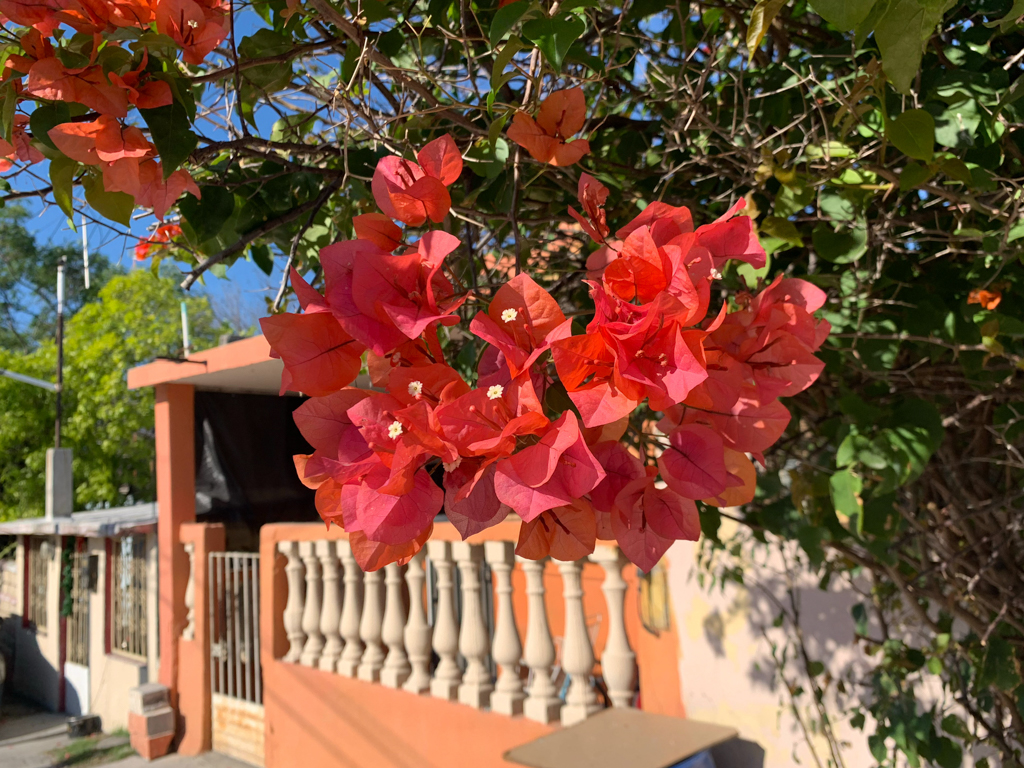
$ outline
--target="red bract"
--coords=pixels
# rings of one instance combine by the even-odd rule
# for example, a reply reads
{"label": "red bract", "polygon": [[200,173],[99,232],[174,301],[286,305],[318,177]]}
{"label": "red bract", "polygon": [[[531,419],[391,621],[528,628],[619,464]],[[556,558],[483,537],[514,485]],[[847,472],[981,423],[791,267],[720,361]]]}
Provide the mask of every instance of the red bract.
{"label": "red bract", "polygon": [[586,106],[582,88],[573,88],[553,92],[542,102],[536,120],[522,111],[517,111],[507,134],[510,139],[528,151],[535,160],[557,166],[566,166],[574,164],[590,151],[589,142],[583,139],[568,140],[582,129],[586,118]]}
{"label": "red bract", "polygon": [[451,199],[447,189],[461,174],[463,164],[461,155],[451,137],[447,134],[428,144],[417,154],[418,164],[397,156],[384,157],[378,163],[372,179],[372,189],[375,201],[385,215],[391,218],[412,226],[420,226],[428,220],[439,224],[447,214],[451,206]]}
{"label": "red bract", "polygon": [[[764,256],[740,202],[714,223],[694,229],[690,211],[655,201],[610,239],[605,207],[609,190],[584,173],[577,189],[583,212],[571,214],[602,251],[589,261],[594,314],[584,334],[572,336],[572,323],[549,292],[524,272],[497,288],[469,324],[475,358],[459,357],[459,371],[477,370],[473,387],[445,359],[452,342],[465,338],[466,330],[438,333],[455,324],[468,293],[455,288],[443,261],[461,244],[455,236],[433,229],[404,247],[405,233],[392,219],[416,226],[441,219],[449,206],[446,187],[461,171],[461,157],[447,136],[418,152],[419,165],[394,157],[380,161],[373,188],[383,214],[361,214],[352,222],[358,238],[322,249],[323,295],[292,271],[292,282],[303,313],[264,320],[273,350],[285,359],[284,387],[320,394],[295,411],[296,422],[315,452],[295,459],[301,481],[314,489],[321,518],[344,526],[365,569],[407,560],[424,543],[440,508],[465,539],[515,514],[522,522],[516,552],[523,557],[575,560],[590,554],[598,538],[615,540],[630,559],[647,571],[676,540],[695,540],[700,534],[698,503],[716,506],[747,504],[755,497],[757,459],[781,436],[791,417],[777,397],[797,393],[813,382],[824,367],[814,356],[830,329],[813,315],[825,302],[824,292],[803,281],[778,279],[754,297],[743,292],[711,314],[712,286],[728,258],[762,266]],[[537,124],[560,161],[566,158],[564,139],[582,125],[584,105],[571,90],[545,100]],[[57,130],[66,152],[102,162],[97,126]],[[373,391],[347,387],[360,370],[362,345]],[[134,145],[124,133],[111,152],[127,155]],[[644,401],[649,411],[633,418]]]}

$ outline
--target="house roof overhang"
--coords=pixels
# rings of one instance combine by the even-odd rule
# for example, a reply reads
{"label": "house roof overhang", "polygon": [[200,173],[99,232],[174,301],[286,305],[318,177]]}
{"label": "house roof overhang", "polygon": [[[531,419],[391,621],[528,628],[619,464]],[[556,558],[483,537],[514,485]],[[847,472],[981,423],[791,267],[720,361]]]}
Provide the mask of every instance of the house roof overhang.
{"label": "house roof overhang", "polygon": [[284,362],[270,356],[270,347],[264,336],[258,335],[192,354],[187,358],[178,360],[160,359],[128,370],[128,389],[138,389],[167,383],[188,384],[202,390],[257,394],[279,394]]}
{"label": "house roof overhang", "polygon": [[61,535],[95,537],[106,537],[153,532],[157,529],[158,512],[157,503],[146,503],[133,506],[76,512],[67,517],[48,518],[44,517],[22,519],[0,523],[0,535]]}

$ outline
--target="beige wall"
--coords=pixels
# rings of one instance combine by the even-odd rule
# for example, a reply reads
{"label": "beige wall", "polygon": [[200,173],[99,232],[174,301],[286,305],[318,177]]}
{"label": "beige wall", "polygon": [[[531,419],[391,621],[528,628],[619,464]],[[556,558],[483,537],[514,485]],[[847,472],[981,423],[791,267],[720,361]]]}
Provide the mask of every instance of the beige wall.
{"label": "beige wall", "polygon": [[[146,658],[134,657],[116,652],[106,653],[107,598],[108,592],[106,538],[87,538],[87,552],[98,557],[98,579],[96,588],[89,596],[89,712],[100,715],[104,730],[109,732],[128,725],[128,689],[158,678],[157,556],[157,536],[148,533],[146,541],[148,567],[147,578],[147,630],[148,652]],[[49,537],[55,545],[55,554],[48,570],[48,618],[45,632],[22,628],[24,565],[24,546],[29,537],[21,536],[17,550],[18,596],[17,615],[7,619],[13,627],[16,642],[13,684],[15,690],[50,710],[57,709],[59,680],[58,667],[59,587],[60,553],[58,537]]]}
{"label": "beige wall", "polygon": [[[15,619],[14,669],[12,674],[13,688],[42,707],[55,712],[59,702],[59,578],[61,555],[60,541],[58,537],[42,537],[53,544],[53,555],[47,565],[47,624],[45,629],[24,628],[20,619]],[[19,535],[18,560],[20,579],[19,584],[23,584],[25,570],[24,549],[29,537]],[[26,606],[21,606],[22,613]]]}
{"label": "beige wall", "polygon": [[[680,646],[679,666],[686,717],[738,727],[741,739],[751,743],[735,745],[740,766],[774,768],[816,764],[799,723],[790,708],[790,698],[775,678],[769,640],[783,643],[785,630],[771,626],[779,611],[776,600],[787,601],[785,561],[780,557],[744,569],[745,586],[701,587],[696,578],[698,545],[692,542],[677,542],[666,555],[672,604],[679,628]],[[822,662],[834,673],[864,659],[853,642],[855,630],[849,609],[859,600],[851,590],[820,591],[815,580],[805,576],[796,582],[802,626],[811,658]],[[863,732],[842,726],[836,736],[847,743],[842,753],[847,767],[873,764]],[[822,764],[828,764],[829,746],[821,735],[811,737]],[[806,694],[800,711],[806,725],[816,715]],[[795,666],[787,670],[786,679],[794,679],[801,672]],[[841,712],[842,702],[830,700],[831,713]]]}

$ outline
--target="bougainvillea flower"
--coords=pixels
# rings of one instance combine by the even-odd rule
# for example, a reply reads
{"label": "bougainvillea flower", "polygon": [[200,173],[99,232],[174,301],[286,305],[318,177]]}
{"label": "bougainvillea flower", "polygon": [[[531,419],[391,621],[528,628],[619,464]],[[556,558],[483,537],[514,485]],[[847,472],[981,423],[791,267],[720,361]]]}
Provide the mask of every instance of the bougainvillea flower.
{"label": "bougainvillea flower", "polygon": [[402,240],[402,231],[389,217],[379,213],[369,213],[353,217],[353,226],[358,239],[372,242],[384,251],[392,252],[398,248]]}
{"label": "bougainvillea flower", "polygon": [[349,540],[354,558],[362,571],[371,571],[380,569],[392,563],[405,566],[423,546],[429,538],[433,528],[432,524],[426,527],[420,534],[410,541],[399,544],[387,544],[371,540],[359,530],[350,533]]}
{"label": "bougainvillea flower", "polygon": [[54,101],[64,101],[80,103],[104,115],[117,118],[127,117],[128,98],[125,90],[109,82],[100,65],[92,65],[82,68],[67,69],[57,57],[51,57],[36,61],[28,74],[27,92],[39,98]]}
{"label": "bougainvillea flower", "polygon": [[607,224],[604,206],[609,194],[609,189],[587,173],[582,173],[578,185],[578,199],[583,209],[586,218],[570,206],[569,212],[591,238],[596,242],[603,244],[610,230]]}
{"label": "bougainvillea flower", "polygon": [[163,175],[162,164],[154,160],[148,159],[139,163],[139,191],[135,198],[136,205],[152,208],[155,216],[161,221],[169,208],[187,191],[197,198],[201,198],[201,193],[188,170],[178,169],[165,179]]}
{"label": "bougainvillea flower", "polygon": [[605,472],[605,477],[590,493],[590,499],[595,509],[609,513],[614,509],[617,496],[630,482],[643,478],[646,474],[643,462],[629,451],[620,441],[604,441],[591,446],[591,452],[601,465]]}
{"label": "bougainvillea flower", "polygon": [[515,552],[521,557],[529,559],[541,559],[548,557],[564,561],[576,561],[592,553],[596,543],[596,530],[594,513],[586,499],[576,499],[569,504],[541,513],[532,520],[522,524]]}
{"label": "bougainvillea flower", "polygon": [[182,235],[182,230],[180,226],[172,223],[159,226],[155,232],[147,238],[138,242],[135,247],[134,252],[134,256],[136,260],[141,261],[148,257],[152,254],[153,250],[163,248],[170,244],[173,239]]}
{"label": "bougainvillea flower", "polygon": [[643,211],[630,222],[616,232],[616,238],[623,240],[640,227],[649,226],[657,244],[663,245],[679,235],[690,233],[694,231],[691,211],[685,207],[675,207],[661,201],[656,201],[646,206]]}
{"label": "bougainvillea flower", "polygon": [[759,243],[752,220],[749,216],[736,215],[746,207],[746,200],[741,198],[725,214],[713,223],[699,227],[696,232],[698,242],[709,250],[713,256],[716,269],[726,260],[733,259],[747,262],[756,269],[764,268],[766,261],[766,253]]}
{"label": "bougainvillea flower", "polygon": [[13,165],[12,160],[16,160],[28,164],[34,164],[43,160],[44,156],[32,143],[26,129],[29,119],[27,115],[15,115],[12,131],[12,139],[11,143],[0,138],[0,172],[10,169]]}
{"label": "bougainvillea flower", "polygon": [[192,0],[159,0],[156,7],[156,21],[157,31],[172,38],[182,48],[184,61],[190,64],[199,65],[227,35],[227,30],[215,19],[210,19],[201,6]]}
{"label": "bougainvillea flower", "polygon": [[583,128],[586,116],[586,105],[582,88],[555,91],[542,101],[536,120],[522,111],[517,111],[507,132],[508,138],[528,151],[535,160],[557,166],[566,166],[574,164],[590,151],[589,142],[583,139],[568,140]]}
{"label": "bougainvillea flower", "polygon": [[126,91],[129,103],[136,106],[140,109],[151,109],[171,105],[173,101],[173,96],[169,83],[161,80],[153,79],[146,70],[148,59],[148,50],[144,48],[141,62],[137,69],[128,72],[121,76],[114,72],[107,73],[111,83],[122,88]]}
{"label": "bougainvillea flower", "polygon": [[992,311],[998,307],[1002,298],[1002,293],[998,290],[972,289],[969,294],[967,304],[979,304],[984,309]]}
{"label": "bougainvillea flower", "polygon": [[717,409],[699,408],[684,404],[668,409],[658,425],[663,432],[670,433],[678,424],[702,424],[711,428],[721,436],[725,444],[733,449],[758,456],[777,441],[784,432],[791,418],[791,414],[781,402],[774,400],[762,405],[758,400],[740,396],[731,405]]}
{"label": "bougainvillea flower", "polygon": [[509,458],[498,463],[495,478],[495,490],[499,499],[516,511],[523,520],[528,522],[544,511],[571,503],[587,494],[605,478],[604,470],[588,448],[580,431],[575,414],[566,410],[557,421],[551,423],[537,443],[522,449]]}
{"label": "bougainvillea flower", "polygon": [[658,488],[652,475],[628,483],[619,494],[612,515],[612,530],[620,547],[630,560],[646,573],[660,560],[674,540],[698,540],[700,532],[700,524],[697,510],[693,501],[684,498],[669,488]]}
{"label": "bougainvillea flower", "polygon": [[330,476],[338,482],[344,483],[360,476],[373,458],[373,453],[347,413],[349,409],[368,397],[370,393],[362,389],[347,387],[322,397],[311,397],[293,412],[293,418],[301,434],[314,449],[314,453],[307,457],[299,478],[310,478],[320,476]]}
{"label": "bougainvillea flower", "polygon": [[724,461],[727,473],[726,490],[716,496],[701,500],[706,504],[717,507],[740,506],[751,502],[754,498],[756,490],[756,470],[752,462],[744,453],[725,447],[724,452]]}
{"label": "bougainvillea flower", "polygon": [[440,230],[427,233],[403,255],[393,256],[369,241],[346,241],[329,246],[321,251],[321,262],[325,270],[326,296],[329,305],[344,327],[377,355],[387,355],[405,340],[418,338],[432,323],[455,324],[460,319],[452,314],[465,301],[466,295],[457,295],[451,283],[441,271],[444,258],[460,244],[459,239]]}
{"label": "bougainvillea flower", "polygon": [[[2,79],[5,80],[14,73],[28,74],[33,66],[38,60],[53,57],[53,47],[48,38],[43,36],[38,29],[30,29],[19,38],[21,46],[25,53],[24,55],[13,53],[9,55],[4,63],[4,75]],[[5,2],[0,2],[0,9],[6,7]]]}
{"label": "bougainvillea flower", "polygon": [[644,225],[630,233],[623,241],[619,257],[610,263],[604,271],[603,278],[606,289],[626,302],[636,299],[639,303],[647,303],[651,301],[668,286],[668,271],[664,256],[652,237],[650,227]]}
{"label": "bougainvillea flower", "polygon": [[497,347],[502,353],[513,377],[530,367],[552,342],[568,337],[571,332],[571,321],[566,319],[556,301],[528,275],[521,273],[505,284],[496,292],[486,312],[478,313],[471,322],[470,331]]}
{"label": "bougainvillea flower", "polygon": [[417,154],[418,164],[397,156],[387,156],[378,161],[372,180],[371,186],[374,198],[383,213],[391,218],[412,226],[420,226],[428,220],[439,224],[451,208],[451,199],[447,187],[456,181],[461,173],[463,164],[461,155],[451,136],[446,134],[424,146]]}
{"label": "bougainvillea flower", "polygon": [[539,434],[549,424],[529,377],[519,377],[506,385],[494,384],[478,387],[439,408],[437,414],[446,438],[456,446],[462,456],[485,456],[493,459],[511,454],[515,447],[517,437]]}
{"label": "bougainvillea flower", "polygon": [[344,529],[350,533],[361,531],[369,540],[394,545],[400,545],[415,539],[430,527],[435,516],[442,508],[444,500],[444,491],[434,483],[429,474],[423,468],[416,472],[411,490],[401,496],[378,492],[379,488],[387,483],[389,475],[388,469],[382,465],[378,465],[367,474],[360,483],[345,485],[342,490],[341,501]]}
{"label": "bougainvillea flower", "polygon": [[696,424],[686,424],[672,431],[669,436],[669,445],[658,458],[658,466],[662,477],[671,489],[688,499],[700,499],[717,496],[726,490],[727,474],[724,458],[724,444],[721,436],[709,427]]}
{"label": "bougainvillea flower", "polygon": [[320,312],[300,315],[288,313],[260,319],[260,324],[264,334],[274,353],[283,360],[286,374],[282,382],[282,394],[289,389],[313,396],[327,395],[351,383],[359,373],[363,347],[346,332],[332,315]]}
{"label": "bougainvillea flower", "polygon": [[[444,475],[444,485],[446,492],[444,509],[447,517],[465,539],[506,519],[513,510],[498,499],[494,489],[495,464],[490,464],[485,467],[482,459],[462,459],[458,465]],[[460,499],[460,491],[468,485],[471,490]]]}

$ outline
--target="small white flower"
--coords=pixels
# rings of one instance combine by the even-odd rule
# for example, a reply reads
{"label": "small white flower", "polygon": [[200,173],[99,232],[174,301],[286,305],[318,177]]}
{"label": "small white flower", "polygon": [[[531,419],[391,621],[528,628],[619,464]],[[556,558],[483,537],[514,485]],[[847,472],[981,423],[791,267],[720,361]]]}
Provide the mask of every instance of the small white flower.
{"label": "small white flower", "polygon": [[420,381],[411,381],[408,386],[408,393],[413,396],[421,396],[423,389],[423,383]]}
{"label": "small white flower", "polygon": [[509,308],[502,311],[501,315],[501,319],[506,323],[512,322],[517,319],[518,313],[516,309],[512,308]]}
{"label": "small white flower", "polygon": [[722,278],[722,274],[717,268],[712,268],[710,273],[712,278],[717,280]]}
{"label": "small white flower", "polygon": [[403,428],[401,423],[397,420],[389,424],[388,430],[388,434],[391,439],[397,439],[403,432]]}
{"label": "small white flower", "polygon": [[199,22],[193,19],[191,19],[187,21],[187,25],[188,27],[193,29],[198,28],[199,24]]}
{"label": "small white flower", "polygon": [[504,388],[500,385],[493,385],[488,388],[487,393],[488,399],[493,400],[499,399],[503,396]]}
{"label": "small white flower", "polygon": [[458,468],[461,464],[462,456],[457,456],[454,462],[442,462],[443,468],[445,472],[451,472]]}

